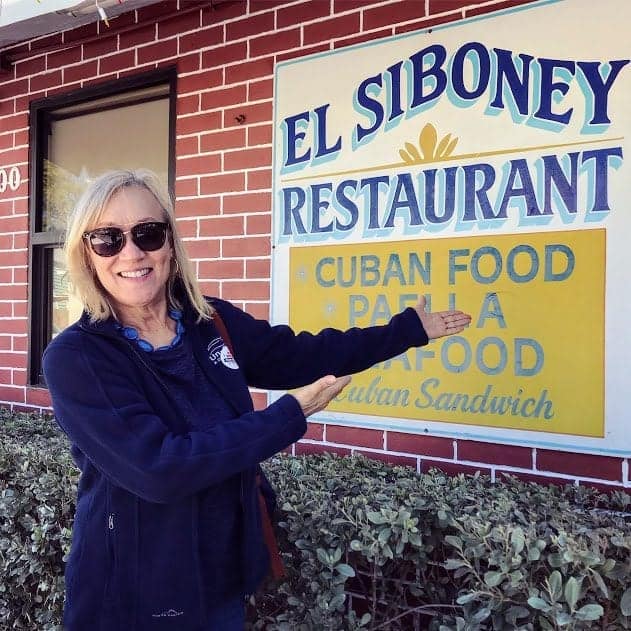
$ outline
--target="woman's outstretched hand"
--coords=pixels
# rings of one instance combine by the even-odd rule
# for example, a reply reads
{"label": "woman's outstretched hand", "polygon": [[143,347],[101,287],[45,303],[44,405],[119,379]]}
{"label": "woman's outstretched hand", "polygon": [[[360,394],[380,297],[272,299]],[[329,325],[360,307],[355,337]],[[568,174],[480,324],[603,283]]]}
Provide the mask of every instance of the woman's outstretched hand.
{"label": "woman's outstretched hand", "polygon": [[452,310],[435,312],[429,312],[425,311],[426,301],[425,297],[421,296],[418,303],[415,307],[421,321],[429,339],[433,339],[462,332],[471,320],[471,316],[461,311]]}
{"label": "woman's outstretched hand", "polygon": [[342,390],[351,380],[351,376],[345,376],[337,378],[331,374],[323,377],[311,384],[298,389],[292,393],[302,408],[305,418],[324,409],[334,397],[338,395]]}

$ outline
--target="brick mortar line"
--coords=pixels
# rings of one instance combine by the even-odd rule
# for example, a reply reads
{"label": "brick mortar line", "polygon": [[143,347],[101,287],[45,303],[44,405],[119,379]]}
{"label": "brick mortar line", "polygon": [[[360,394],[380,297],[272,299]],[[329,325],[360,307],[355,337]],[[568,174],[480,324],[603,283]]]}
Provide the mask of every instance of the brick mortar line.
{"label": "brick mortar line", "polygon": [[615,487],[621,487],[631,486],[629,482],[611,480],[551,471],[543,471],[513,467],[509,465],[500,465],[492,463],[451,459],[425,454],[414,454],[384,450],[376,448],[340,443],[332,443],[325,441],[319,441],[311,439],[299,439],[300,444],[309,444],[329,447],[350,449],[351,451],[360,450],[371,453],[376,453],[401,457],[416,458],[421,460],[441,462],[455,464],[460,464],[471,467],[481,466],[491,471],[493,479],[498,472],[536,474],[542,477],[554,479],[568,480],[574,482],[577,486],[580,482],[597,483]]}

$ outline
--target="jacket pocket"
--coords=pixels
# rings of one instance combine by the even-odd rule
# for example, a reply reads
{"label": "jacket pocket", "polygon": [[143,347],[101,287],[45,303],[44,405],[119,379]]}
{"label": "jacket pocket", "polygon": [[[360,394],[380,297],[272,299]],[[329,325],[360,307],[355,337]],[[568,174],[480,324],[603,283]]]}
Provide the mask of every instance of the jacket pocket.
{"label": "jacket pocket", "polygon": [[157,504],[143,501],[139,502],[138,545],[138,629],[148,629],[178,631],[197,628],[204,623],[204,611],[201,600],[199,561],[196,551],[196,512],[193,498],[189,498],[169,504]]}

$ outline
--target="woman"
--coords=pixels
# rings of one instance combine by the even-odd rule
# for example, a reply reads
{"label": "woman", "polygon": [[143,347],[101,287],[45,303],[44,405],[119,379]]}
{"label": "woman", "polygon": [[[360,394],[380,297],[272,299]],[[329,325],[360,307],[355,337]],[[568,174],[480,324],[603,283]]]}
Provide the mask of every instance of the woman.
{"label": "woman", "polygon": [[[424,301],[396,316],[386,326],[295,335],[290,328],[256,320],[226,301],[202,297],[177,232],[171,202],[154,175],[146,171],[115,171],[96,179],[80,200],[70,221],[65,248],[70,279],[86,310],[80,320],[57,336],[44,352],[44,370],[57,421],[71,440],[73,456],[81,470],[71,552],[67,561],[64,621],[66,631],[238,630],[244,625],[244,596],[254,591],[268,570],[270,558],[263,540],[256,479],[258,464],[298,440],[306,430],[306,417],[325,408],[349,381],[347,376],[434,338],[462,331],[471,318],[460,312],[424,313]],[[254,412],[248,386],[270,389],[300,388],[261,411]],[[222,322],[230,339],[222,335]]]}

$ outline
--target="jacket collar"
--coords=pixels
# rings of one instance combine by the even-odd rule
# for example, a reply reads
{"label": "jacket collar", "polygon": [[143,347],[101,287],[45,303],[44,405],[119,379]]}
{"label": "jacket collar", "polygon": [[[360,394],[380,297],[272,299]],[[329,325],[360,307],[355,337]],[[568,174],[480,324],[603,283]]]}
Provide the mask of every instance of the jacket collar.
{"label": "jacket collar", "polygon": [[[222,365],[214,366],[209,357],[208,348],[211,342],[217,338],[222,339],[221,334],[213,321],[207,321],[197,322],[197,314],[187,299],[181,299],[183,318],[186,334],[191,338],[193,351],[204,373],[215,385],[222,394],[227,402],[231,404],[237,412],[241,414],[251,410],[251,399],[242,394],[248,392],[241,370],[233,370]],[[77,325],[85,331],[105,336],[124,344],[124,340],[117,328],[117,322],[113,317],[100,321],[91,321],[89,314],[84,311]],[[235,388],[235,379],[241,380],[244,388]],[[145,352],[138,349],[137,354]]]}

